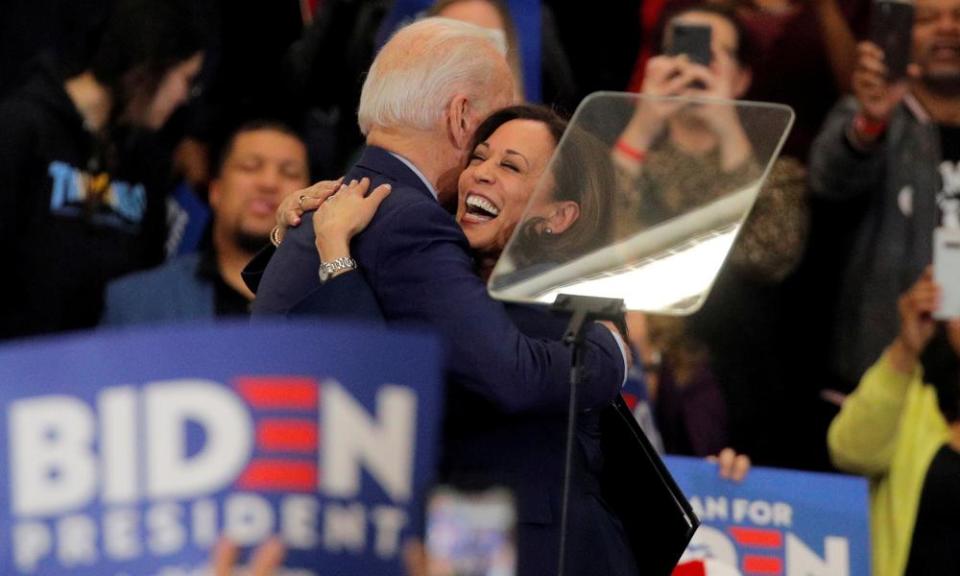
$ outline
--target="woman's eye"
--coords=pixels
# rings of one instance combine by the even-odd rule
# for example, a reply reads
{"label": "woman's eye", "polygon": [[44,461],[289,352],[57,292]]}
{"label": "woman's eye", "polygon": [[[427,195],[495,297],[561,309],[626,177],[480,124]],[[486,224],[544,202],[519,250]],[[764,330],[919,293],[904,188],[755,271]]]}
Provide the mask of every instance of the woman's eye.
{"label": "woman's eye", "polygon": [[511,171],[519,173],[520,172],[520,168],[513,164],[504,162],[502,166]]}
{"label": "woman's eye", "polygon": [[484,158],[478,154],[471,154],[469,158],[469,164],[473,164],[484,161]]}

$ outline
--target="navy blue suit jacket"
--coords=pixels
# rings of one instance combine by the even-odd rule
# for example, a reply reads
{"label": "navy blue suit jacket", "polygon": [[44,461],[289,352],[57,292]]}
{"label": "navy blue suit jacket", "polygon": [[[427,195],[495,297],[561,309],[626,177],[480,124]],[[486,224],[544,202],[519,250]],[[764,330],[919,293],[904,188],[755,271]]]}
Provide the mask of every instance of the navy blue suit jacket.
{"label": "navy blue suit jacket", "polygon": [[[439,333],[447,348],[446,368],[452,381],[496,405],[503,412],[567,410],[570,350],[560,342],[525,336],[514,324],[501,303],[488,297],[485,285],[476,274],[466,238],[452,217],[445,211],[416,174],[388,151],[369,146],[345,179],[371,178],[371,188],[389,182],[393,189],[367,228],[354,238],[350,248],[388,324],[425,324]],[[286,314],[294,309],[339,315],[355,300],[347,282],[330,282],[321,287],[317,273],[319,264],[312,227],[308,224],[290,230],[265,269],[254,304],[253,315]],[[620,349],[607,329],[597,326],[588,333],[581,403],[582,408],[604,407],[616,398],[625,375]]]}
{"label": "navy blue suit jacket", "polygon": [[[460,486],[506,485],[516,493],[520,528],[520,574],[548,576],[556,573],[570,359],[569,349],[559,342],[566,323],[545,311],[521,306],[506,306],[491,299],[476,273],[465,236],[416,175],[395,157],[380,149],[369,147],[347,179],[371,177],[371,188],[388,181],[394,188],[367,229],[355,238],[350,249],[362,272],[345,273],[320,286],[317,274],[318,260],[310,225],[289,231],[280,248],[270,259],[259,285],[253,313],[350,317],[390,324],[408,322],[426,323],[438,331],[447,344],[448,390],[441,467],[441,480]],[[571,508],[570,574],[633,574],[633,561],[617,521],[602,505],[596,475],[602,462],[596,435],[596,413],[581,413]],[[586,380],[579,398],[583,409],[608,406],[618,394],[623,376],[623,359],[615,342],[607,329],[598,326],[588,334]]]}

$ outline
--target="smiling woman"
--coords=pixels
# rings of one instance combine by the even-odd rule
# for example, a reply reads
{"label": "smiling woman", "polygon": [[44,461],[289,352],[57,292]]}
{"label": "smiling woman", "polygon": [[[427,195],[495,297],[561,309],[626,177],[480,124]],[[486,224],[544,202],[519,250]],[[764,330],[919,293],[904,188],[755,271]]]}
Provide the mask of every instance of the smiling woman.
{"label": "smiling woman", "polygon": [[[466,235],[472,249],[484,260],[496,261],[520,220],[537,184],[540,180],[566,127],[566,123],[550,110],[531,106],[514,106],[495,112],[480,125],[475,133],[467,166],[459,178],[457,220]],[[531,209],[545,215],[550,207],[558,214],[562,206],[547,206],[542,204]],[[540,227],[543,234],[550,227],[551,233],[559,232],[564,224],[554,217],[555,230],[548,224]]]}
{"label": "smiling woman", "polygon": [[499,254],[520,218],[553,150],[555,143],[545,124],[534,120],[509,120],[473,146],[468,165],[459,178],[459,198],[457,218],[473,249],[481,253],[493,252]]}
{"label": "smiling woman", "polygon": [[526,264],[564,260],[582,254],[604,242],[610,229],[609,197],[614,185],[614,173],[605,151],[580,132],[567,133],[568,143],[562,152],[563,158],[553,164],[556,173],[543,183],[548,189],[535,192],[567,127],[567,123],[547,108],[524,105],[505,108],[492,114],[477,128],[468,165],[460,176],[457,218],[472,248],[481,259],[480,274],[487,276],[518,225],[523,226],[514,254]]}

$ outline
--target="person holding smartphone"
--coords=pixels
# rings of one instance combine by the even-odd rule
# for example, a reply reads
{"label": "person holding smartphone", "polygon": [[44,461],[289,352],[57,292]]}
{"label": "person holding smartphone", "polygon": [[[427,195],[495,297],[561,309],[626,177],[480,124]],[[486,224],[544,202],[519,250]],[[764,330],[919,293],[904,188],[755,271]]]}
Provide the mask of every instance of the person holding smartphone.
{"label": "person holding smartphone", "polygon": [[[753,148],[734,105],[689,105],[684,101],[662,99],[671,97],[735,100],[743,97],[751,87],[752,73],[749,64],[753,48],[733,10],[708,3],[679,11],[667,20],[661,54],[649,59],[640,94],[653,98],[639,99],[632,117],[613,148],[613,159],[624,182],[623,190],[657,190],[656,194],[629,194],[622,200],[629,204],[643,199],[644,206],[624,205],[617,216],[634,220],[656,214],[655,220],[678,215],[696,205],[716,199],[761,176],[761,168],[755,160]],[[803,187],[804,171],[794,159],[778,161],[731,258],[750,269],[749,275],[772,283],[781,280],[797,265],[806,239],[807,217]]]}
{"label": "person holding smartphone", "polygon": [[[797,394],[798,387],[790,387],[788,377],[795,369],[790,360],[788,306],[784,306],[783,280],[795,270],[805,249],[809,220],[804,167],[794,158],[783,157],[775,162],[713,291],[703,308],[690,318],[666,317],[651,319],[651,330],[658,334],[661,362],[656,374],[662,384],[655,409],[667,452],[706,456],[730,445],[762,461],[783,463],[784,436],[794,437],[797,426],[783,423],[783,417],[772,418],[786,395]],[[643,191],[624,195],[616,214],[631,228],[654,212],[663,220],[720,197],[760,178],[761,170],[735,107],[727,104],[691,105],[673,100],[641,99],[614,147],[613,157],[627,190]],[[680,10],[666,21],[662,53],[648,60],[641,95],[655,97],[680,97],[737,100],[750,90],[753,46],[733,10],[709,3]]]}
{"label": "person holding smartphone", "polygon": [[[858,58],[851,82],[853,94],[839,102],[828,118],[811,151],[810,176],[812,194],[836,212],[852,211],[841,232],[834,240],[845,254],[846,264],[841,277],[831,352],[831,367],[840,387],[849,390],[898,332],[895,302],[932,260],[934,232],[939,227],[956,226],[960,194],[960,0],[917,0],[911,24],[909,7],[896,9],[904,13],[895,18],[881,18],[890,2],[877,2],[873,36],[886,46],[867,41],[858,45]],[[896,26],[909,26],[909,33],[897,33]],[[897,61],[910,63],[898,71]],[[903,42],[886,41],[900,37]]]}
{"label": "person holding smartphone", "polygon": [[960,340],[960,317],[938,323],[934,318],[943,296],[928,267],[917,282],[900,297],[896,309],[899,320],[898,333],[848,398],[829,428],[828,441],[831,457],[839,469],[871,478],[871,525],[874,575],[880,576],[960,574],[960,525],[955,521],[960,510]]}

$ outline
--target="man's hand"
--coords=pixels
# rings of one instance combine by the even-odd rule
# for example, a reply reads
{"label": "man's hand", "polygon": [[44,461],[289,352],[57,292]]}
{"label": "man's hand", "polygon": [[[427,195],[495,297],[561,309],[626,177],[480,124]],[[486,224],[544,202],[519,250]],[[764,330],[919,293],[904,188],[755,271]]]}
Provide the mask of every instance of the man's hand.
{"label": "man's hand", "polygon": [[[903,99],[908,90],[908,82],[904,79],[892,84],[887,79],[888,70],[885,62],[883,50],[872,42],[863,42],[857,45],[857,59],[851,82],[852,91],[860,106],[861,113],[870,121],[878,123],[888,123],[893,111]],[[908,70],[909,76],[916,76],[919,70],[913,64]]]}
{"label": "man's hand", "polygon": [[[277,538],[271,538],[256,549],[249,565],[242,573],[246,576],[274,576],[281,564],[285,554],[285,549],[281,541]],[[226,539],[221,539],[214,549],[212,560],[212,576],[234,576],[239,552],[237,545]]]}

